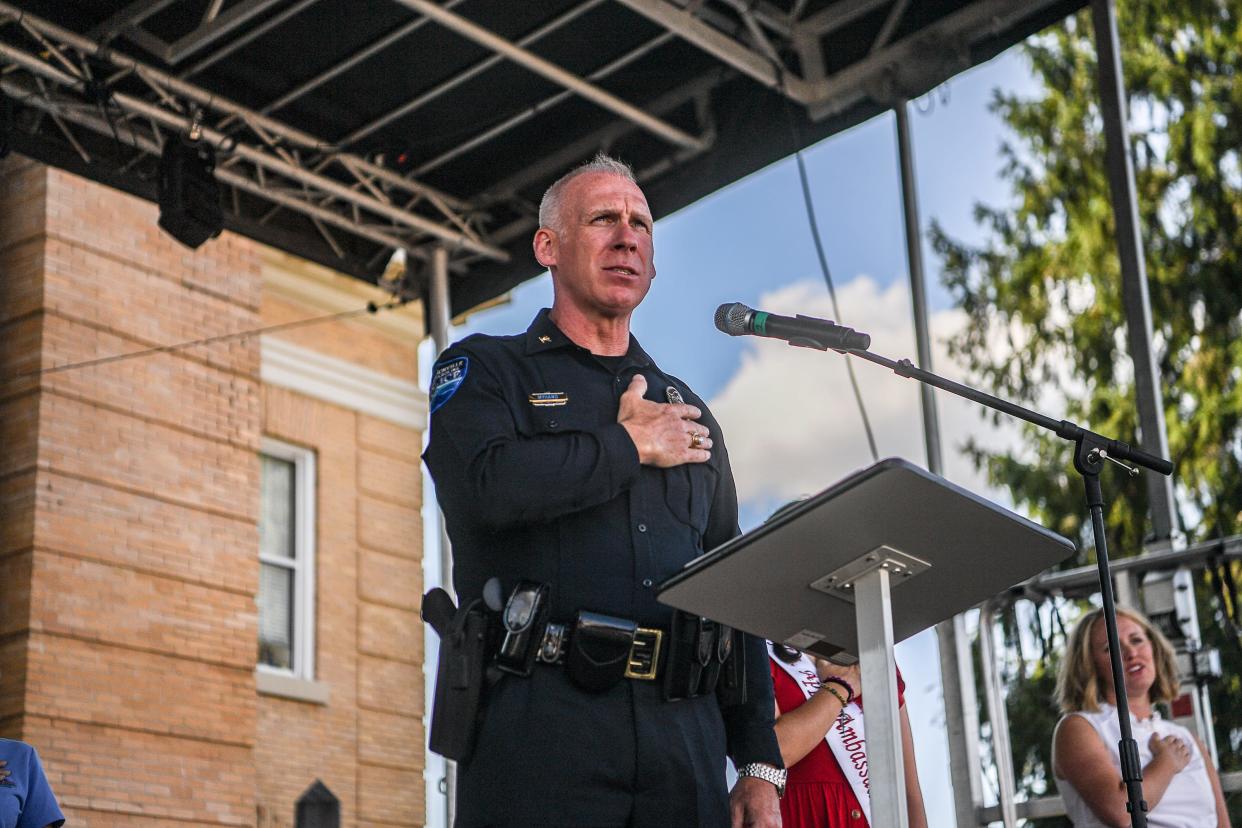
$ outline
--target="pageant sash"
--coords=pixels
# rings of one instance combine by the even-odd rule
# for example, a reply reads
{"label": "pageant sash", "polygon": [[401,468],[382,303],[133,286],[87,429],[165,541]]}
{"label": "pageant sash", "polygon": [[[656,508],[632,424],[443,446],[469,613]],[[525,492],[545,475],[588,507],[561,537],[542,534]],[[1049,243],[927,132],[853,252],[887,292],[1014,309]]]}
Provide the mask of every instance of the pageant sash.
{"label": "pageant sash", "polygon": [[[849,783],[863,811],[869,826],[871,818],[869,785],[869,771],[866,750],[866,741],[862,710],[856,701],[851,701],[840,713],[835,725],[828,730],[825,740],[836,762]],[[767,642],[770,659],[791,677],[807,699],[820,689],[821,684],[814,664],[808,656],[801,654],[799,660],[791,665],[775,655],[771,642]]]}

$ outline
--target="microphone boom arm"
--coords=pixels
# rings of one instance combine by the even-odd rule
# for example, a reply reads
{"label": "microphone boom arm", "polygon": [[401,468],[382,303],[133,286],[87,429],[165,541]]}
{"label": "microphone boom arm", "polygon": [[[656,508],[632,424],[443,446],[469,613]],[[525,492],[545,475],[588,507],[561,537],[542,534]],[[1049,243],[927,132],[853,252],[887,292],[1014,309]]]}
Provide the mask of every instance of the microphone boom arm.
{"label": "microphone boom arm", "polygon": [[848,353],[888,368],[898,375],[916,380],[1034,424],[1074,443],[1074,467],[1084,479],[1086,500],[1091,519],[1097,557],[1097,569],[1110,657],[1120,735],[1118,750],[1132,828],[1146,828],[1148,807],[1142,792],[1142,772],[1137,743],[1133,736],[1117,631],[1111,574],[1103,518],[1104,499],[1099,474],[1106,461],[1126,460],[1161,474],[1170,475],[1174,468],[1170,461],[1091,431],[1067,420],[1056,420],[995,396],[945,378],[916,366],[908,359],[895,361],[864,350],[854,349]]}

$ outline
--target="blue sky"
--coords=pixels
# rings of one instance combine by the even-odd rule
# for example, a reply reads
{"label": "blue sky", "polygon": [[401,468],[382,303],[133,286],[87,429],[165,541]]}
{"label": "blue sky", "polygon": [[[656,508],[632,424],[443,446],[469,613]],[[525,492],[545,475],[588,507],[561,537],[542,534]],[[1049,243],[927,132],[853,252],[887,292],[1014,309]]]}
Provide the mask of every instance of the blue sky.
{"label": "blue sky", "polygon": [[[773,340],[723,336],[713,326],[713,313],[720,303],[736,301],[776,313],[833,317],[808,226],[794,161],[789,157],[658,222],[655,232],[658,279],[633,321],[633,332],[664,369],[686,380],[709,404],[721,423],[739,485],[743,529],[751,528],[789,497],[815,492],[872,461],[840,355],[793,349]],[[841,306],[841,322],[873,335],[872,351],[892,358],[915,357],[894,125],[890,112],[804,151],[820,229]],[[996,87],[1031,95],[1037,88],[1024,61],[1012,50],[911,104],[911,124],[922,228],[935,220],[957,238],[978,241],[982,237],[971,216],[974,203],[1002,204],[1010,200],[1008,184],[999,178],[1003,125],[987,109]],[[898,658],[908,682],[908,698],[931,825],[953,824],[935,639],[930,630],[898,646]],[[859,361],[855,366],[882,456],[903,456],[922,465],[925,458],[915,383]],[[938,393],[947,478],[1001,502],[955,450],[969,434],[992,446],[1013,441],[1014,429],[993,429],[970,405]],[[453,338],[477,332],[510,333],[524,330],[538,309],[551,304],[551,281],[546,274],[514,290],[509,304],[470,317]],[[942,344],[963,322],[939,282],[939,263],[924,243],[936,371],[961,379],[960,369],[947,361]]]}

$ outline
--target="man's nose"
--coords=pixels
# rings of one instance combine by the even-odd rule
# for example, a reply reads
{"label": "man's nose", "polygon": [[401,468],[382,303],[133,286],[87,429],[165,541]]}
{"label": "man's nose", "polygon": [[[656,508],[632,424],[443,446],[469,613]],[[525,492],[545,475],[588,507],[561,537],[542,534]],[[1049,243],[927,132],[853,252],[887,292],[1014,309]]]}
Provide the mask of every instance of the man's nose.
{"label": "man's nose", "polygon": [[626,222],[618,223],[613,245],[614,249],[621,249],[636,250],[638,243],[638,235],[636,230]]}

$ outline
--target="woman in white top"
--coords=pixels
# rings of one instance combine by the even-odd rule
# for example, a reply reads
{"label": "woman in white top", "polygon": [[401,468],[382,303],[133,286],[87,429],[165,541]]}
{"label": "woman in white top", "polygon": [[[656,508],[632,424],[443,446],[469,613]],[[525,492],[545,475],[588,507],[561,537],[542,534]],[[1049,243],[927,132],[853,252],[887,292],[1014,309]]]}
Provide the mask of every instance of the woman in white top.
{"label": "woman in white top", "polygon": [[[1138,745],[1142,774],[1142,786],[1151,828],[1231,828],[1218,777],[1201,743],[1187,729],[1161,719],[1153,704],[1170,701],[1179,693],[1173,647],[1141,614],[1129,609],[1117,608],[1117,628],[1133,734]],[[1131,825],[1117,747],[1120,737],[1107,636],[1101,610],[1093,610],[1080,619],[1070,637],[1056,688],[1063,716],[1054,734],[1053,769],[1069,816],[1076,828],[1127,827]]]}

